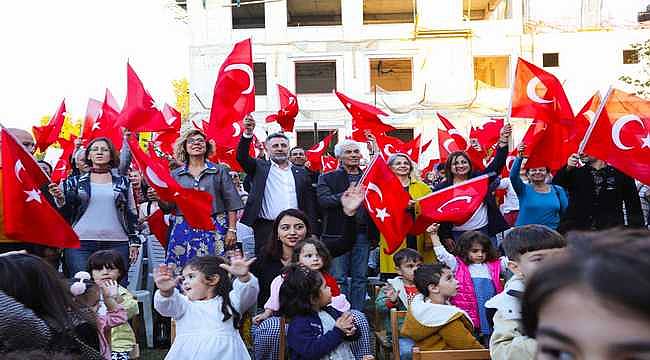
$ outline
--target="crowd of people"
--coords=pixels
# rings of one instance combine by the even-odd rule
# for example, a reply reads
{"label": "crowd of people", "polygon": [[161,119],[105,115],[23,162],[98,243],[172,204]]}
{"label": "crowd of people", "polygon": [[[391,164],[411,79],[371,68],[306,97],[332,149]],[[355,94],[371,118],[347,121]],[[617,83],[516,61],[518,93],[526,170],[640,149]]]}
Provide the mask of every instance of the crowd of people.
{"label": "crowd of people", "polygon": [[[278,338],[284,338],[290,359],[371,359],[376,356],[371,323],[386,322],[387,340],[391,341],[390,309],[407,312],[399,322],[399,356],[408,360],[414,347],[424,350],[489,349],[493,359],[573,359],[644,358],[650,346],[650,235],[647,231],[647,187],[602,161],[583,154],[571,154],[563,168],[553,174],[548,167],[528,168],[522,145],[507,177],[499,177],[506,163],[512,130],[508,123],[502,128],[490,164],[478,172],[466,151],[454,152],[430,173],[421,174],[409,154],[393,154],[385,160],[411,200],[405,210],[414,219],[421,213],[418,198],[486,174],[490,183],[487,195],[465,223],[433,223],[421,234],[407,235],[396,252],[388,255],[386,241],[364,205],[363,154],[360,143],[343,139],[333,148],[340,167],[322,175],[306,167],[305,149],[291,146],[284,132],[267,135],[264,152],[255,158],[250,151],[256,120],[247,115],[236,155],[242,174],[209,160],[216,145],[198,128],[182,130],[169,163],[170,174],[181,187],[203,191],[211,195],[213,231],[192,227],[176,203],[162,200],[132,163],[128,145],[118,152],[110,138],[97,138],[72,153],[73,170],[65,181],[41,189],[46,198],[68,222],[81,241],[78,249],[59,249],[8,239],[0,228],[0,352],[10,358],[34,358],[125,359],[138,358],[137,338],[128,321],[139,313],[138,304],[126,288],[129,265],[142,260],[143,240],[166,244],[166,262],[152,273],[157,288],[152,305],[161,316],[174,319],[176,332],[167,359],[279,359],[281,349]],[[147,225],[147,217],[159,208],[168,216],[167,238],[157,240]],[[25,130],[9,129],[28,152],[34,153],[34,138]],[[377,295],[367,291],[372,267],[378,272],[375,283],[383,285]],[[369,152],[379,154],[375,137],[367,133]],[[367,310],[374,307],[381,318],[369,319]],[[41,161],[45,173],[53,169]],[[126,131],[123,140],[135,135]]]}

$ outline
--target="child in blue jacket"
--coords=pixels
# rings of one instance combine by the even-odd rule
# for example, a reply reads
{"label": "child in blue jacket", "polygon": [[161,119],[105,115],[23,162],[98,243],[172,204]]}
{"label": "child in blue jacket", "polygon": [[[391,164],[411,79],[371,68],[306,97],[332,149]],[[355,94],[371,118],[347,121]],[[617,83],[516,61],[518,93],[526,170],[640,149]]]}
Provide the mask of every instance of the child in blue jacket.
{"label": "child in blue jacket", "polygon": [[286,273],[284,281],[280,289],[280,313],[289,319],[289,324],[287,334],[287,346],[292,360],[311,359],[320,359],[327,355],[332,359],[354,359],[349,342],[358,336],[352,315],[348,312],[342,313],[330,306],[331,298],[331,293],[320,272],[312,270],[302,265],[290,265]]}

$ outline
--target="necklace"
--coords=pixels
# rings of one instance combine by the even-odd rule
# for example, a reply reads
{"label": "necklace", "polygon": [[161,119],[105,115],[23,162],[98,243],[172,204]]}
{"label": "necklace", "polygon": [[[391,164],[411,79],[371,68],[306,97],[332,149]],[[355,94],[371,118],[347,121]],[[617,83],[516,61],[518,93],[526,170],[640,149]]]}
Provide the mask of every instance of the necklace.
{"label": "necklace", "polygon": [[100,174],[108,173],[112,170],[109,168],[91,168],[90,172]]}

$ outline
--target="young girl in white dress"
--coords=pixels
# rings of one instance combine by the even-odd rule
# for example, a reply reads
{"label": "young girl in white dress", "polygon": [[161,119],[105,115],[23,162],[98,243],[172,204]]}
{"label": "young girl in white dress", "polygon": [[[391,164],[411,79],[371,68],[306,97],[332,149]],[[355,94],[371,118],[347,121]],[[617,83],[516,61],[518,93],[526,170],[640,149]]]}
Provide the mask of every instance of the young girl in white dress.
{"label": "young girl in white dress", "polygon": [[[177,281],[173,274],[173,267],[162,264],[154,276],[158,290],[154,297],[154,307],[161,315],[171,317],[176,321],[176,337],[165,359],[251,359],[238,331],[240,315],[255,304],[259,290],[258,280],[249,271],[249,266],[255,259],[245,260],[237,256],[228,265],[224,258],[213,256],[195,257],[187,263],[182,272],[183,296],[176,287]],[[229,273],[237,278],[231,282]]]}

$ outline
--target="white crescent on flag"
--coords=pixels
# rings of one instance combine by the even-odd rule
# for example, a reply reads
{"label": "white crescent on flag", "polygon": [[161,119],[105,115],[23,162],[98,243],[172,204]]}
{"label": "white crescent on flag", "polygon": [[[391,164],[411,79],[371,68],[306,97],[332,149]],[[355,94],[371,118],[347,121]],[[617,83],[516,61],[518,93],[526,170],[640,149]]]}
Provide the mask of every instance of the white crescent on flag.
{"label": "white crescent on flag", "polygon": [[241,94],[246,95],[251,93],[253,89],[254,85],[254,82],[253,71],[249,65],[245,64],[231,64],[227,66],[226,66],[224,70],[224,72],[226,72],[234,70],[239,70],[245,72],[248,77],[249,81],[249,84],[247,88],[241,92]]}
{"label": "white crescent on flag", "polygon": [[547,100],[542,98],[537,95],[536,90],[536,86],[540,83],[540,79],[536,77],[534,77],[528,82],[527,87],[527,95],[530,100],[537,103],[543,104],[547,104],[552,102],[552,100]]}
{"label": "white crescent on flag", "polygon": [[152,184],[157,186],[161,188],[168,188],[168,184],[161,179],[160,179],[153,169],[149,167],[147,167],[145,171],[147,177],[151,182]]}
{"label": "white crescent on flag", "polygon": [[21,161],[19,160],[15,163],[14,167],[15,177],[16,177],[18,181],[23,182],[20,176],[20,170],[26,171]]}
{"label": "white crescent on flag", "polygon": [[234,132],[232,136],[233,137],[239,137],[241,134],[241,127],[238,122],[234,122],[233,121],[232,126],[234,130]]}
{"label": "white crescent on flag", "polygon": [[393,148],[394,151],[394,149],[392,144],[386,144],[383,149],[383,152],[389,156],[392,156],[396,152],[389,150],[389,148]]}
{"label": "white crescent on flag", "polygon": [[371,191],[377,193],[379,197],[381,202],[383,203],[383,194],[380,188],[375,184],[371,182],[369,182],[367,186],[366,197],[366,199],[365,199],[368,209],[370,212],[374,212],[374,210],[368,201],[367,197],[367,193]]}
{"label": "white crescent on flag", "polygon": [[449,147],[452,142],[454,142],[454,139],[448,139],[443,142],[443,146],[448,153],[452,153],[453,151],[450,150]]}
{"label": "white crescent on flag", "polygon": [[631,146],[627,146],[623,144],[620,138],[620,133],[624,126],[628,123],[633,121],[639,123],[645,130],[645,126],[642,120],[636,115],[629,114],[621,117],[617,120],[615,122],[612,126],[611,134],[612,140],[616,146],[621,150],[630,150],[634,148]]}
{"label": "white crescent on flag", "polygon": [[320,152],[324,149],[324,143],[325,142],[321,141],[316,148],[316,149],[311,150],[307,150],[307,152],[319,153]]}
{"label": "white crescent on flag", "polygon": [[437,210],[438,212],[442,213],[443,211],[442,209],[451,203],[459,201],[464,201],[468,204],[471,202],[472,198],[471,196],[463,195],[462,196],[458,196],[451,199],[442,204]]}

